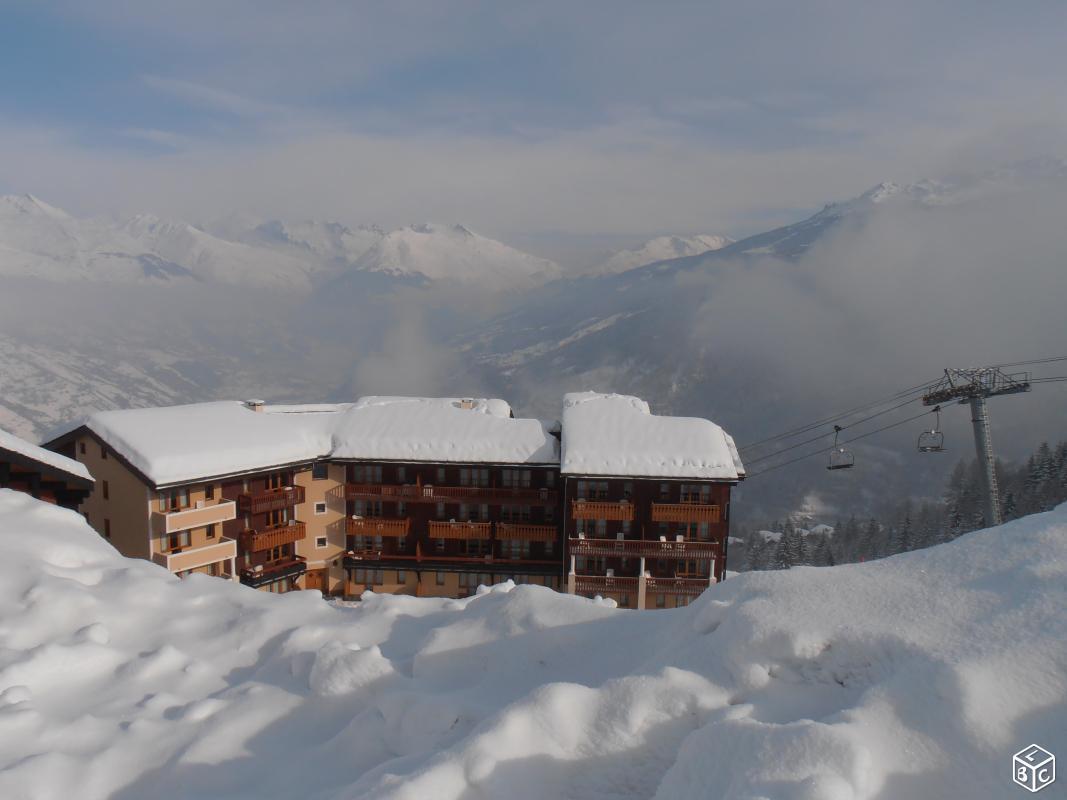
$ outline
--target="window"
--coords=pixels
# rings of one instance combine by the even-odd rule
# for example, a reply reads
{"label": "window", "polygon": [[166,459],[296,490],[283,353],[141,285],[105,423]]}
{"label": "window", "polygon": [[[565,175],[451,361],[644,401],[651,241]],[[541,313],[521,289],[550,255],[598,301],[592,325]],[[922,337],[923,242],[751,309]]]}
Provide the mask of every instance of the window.
{"label": "window", "polygon": [[502,486],[506,488],[530,488],[532,481],[532,474],[531,470],[514,470],[506,469],[502,470],[501,477]]}
{"label": "window", "polygon": [[396,470],[396,478],[397,482],[402,484],[406,482],[406,468],[403,466],[398,466]]}
{"label": "window", "polygon": [[665,483],[661,483],[659,488],[660,500],[667,500],[669,497],[669,484]]}
{"label": "window", "polygon": [[324,480],[328,478],[328,464],[325,462],[315,462],[312,467],[312,476],[313,480]]}
{"label": "window", "polygon": [[554,486],[555,478],[554,472],[550,471],[545,471],[545,483],[546,487],[551,488]]}
{"label": "window", "polygon": [[445,572],[436,572],[436,585],[441,586],[445,584]]}
{"label": "window", "polygon": [[191,540],[190,532],[187,530],[169,534],[166,540],[167,549],[174,551],[190,546]]}
{"label": "window", "polygon": [[353,480],[357,483],[382,483],[382,470],[381,466],[358,464],[353,466]]}
{"label": "window", "polygon": [[205,498],[208,500],[213,500],[215,497],[215,484],[205,484]]}
{"label": "window", "polygon": [[322,515],[326,513],[327,509],[327,504],[324,500],[320,502],[315,502],[314,507],[314,513],[317,515]]}
{"label": "window", "polygon": [[109,519],[104,519],[104,538],[109,539],[111,538],[111,534],[110,521]]}
{"label": "window", "polygon": [[396,582],[399,584],[406,584],[406,572],[403,570],[398,570],[396,573]]}
{"label": "window", "polygon": [[106,480],[102,480],[102,496],[104,500],[109,499],[109,482]]}
{"label": "window", "polygon": [[206,539],[212,539],[216,538],[216,534],[217,524],[211,524],[206,527]]}
{"label": "window", "polygon": [[628,594],[624,593],[620,597],[619,606],[623,608],[628,608],[630,604],[630,599]]}
{"label": "window", "polygon": [[443,520],[446,516],[446,512],[445,503],[437,503],[436,508],[436,516],[438,520]]}
{"label": "window", "polygon": [[627,482],[623,484],[623,494],[624,498],[628,500],[632,499],[633,495],[633,482]]}
{"label": "window", "polygon": [[319,536],[321,537],[316,537],[316,547],[321,549],[327,547],[327,537],[323,536]]}
{"label": "window", "polygon": [[655,604],[657,608],[665,608],[666,602],[665,595],[661,594],[657,594]]}
{"label": "window", "polygon": [[465,486],[487,487],[489,484],[489,470],[486,468],[460,468],[460,485]]}
{"label": "window", "polygon": [[83,441],[79,443],[79,450],[80,454],[85,455],[86,453],[86,445],[84,441]]}
{"label": "window", "polygon": [[444,467],[439,467],[436,471],[436,480],[438,484],[446,484],[446,471]]}

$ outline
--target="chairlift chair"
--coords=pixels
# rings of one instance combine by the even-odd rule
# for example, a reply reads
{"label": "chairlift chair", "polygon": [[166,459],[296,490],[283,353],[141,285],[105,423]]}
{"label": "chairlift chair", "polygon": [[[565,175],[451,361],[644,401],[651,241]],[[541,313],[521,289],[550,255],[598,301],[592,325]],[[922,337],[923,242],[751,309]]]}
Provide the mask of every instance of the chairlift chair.
{"label": "chairlift chair", "polygon": [[918,451],[922,453],[935,453],[944,452],[944,437],[943,433],[940,429],[940,406],[936,406],[933,410],[936,415],[936,421],[932,430],[928,431],[923,431],[919,436],[917,444]]}
{"label": "chairlift chair", "polygon": [[834,427],[835,435],[834,444],[829,455],[829,462],[827,466],[827,470],[836,470],[852,468],[854,465],[854,456],[848,449],[838,443],[838,438],[842,428],[836,424]]}

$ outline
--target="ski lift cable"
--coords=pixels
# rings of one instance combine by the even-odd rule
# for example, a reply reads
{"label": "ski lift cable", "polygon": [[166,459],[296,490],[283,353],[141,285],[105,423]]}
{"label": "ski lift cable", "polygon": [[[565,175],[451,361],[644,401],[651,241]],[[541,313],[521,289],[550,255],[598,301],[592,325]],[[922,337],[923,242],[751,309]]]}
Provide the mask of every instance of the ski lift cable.
{"label": "ski lift cable", "polygon": [[1067,361],[1067,356],[1061,357],[1054,357],[1015,362],[1004,363],[993,365],[992,366],[997,368],[1021,366]]}
{"label": "ski lift cable", "polygon": [[790,438],[807,432],[822,425],[831,423],[853,414],[891,402],[912,395],[921,395],[938,382],[936,380],[923,383],[898,392],[886,398],[861,405],[816,421],[755,442],[749,443],[739,448],[740,452],[746,450],[781,439]]}
{"label": "ski lift cable", "polygon": [[[833,431],[828,431],[814,437],[775,451],[771,453],[754,458],[745,458],[745,464],[752,464],[769,459],[832,435]],[[868,421],[892,412],[915,402],[919,398],[909,398],[908,400],[845,425],[838,426],[840,430],[845,430],[862,424]]]}
{"label": "ski lift cable", "polygon": [[[841,445],[845,445],[893,428],[898,427],[935,412],[931,409],[918,414],[853,437],[838,443]],[[827,447],[819,450],[813,451],[781,463],[770,466],[758,472],[746,475],[746,479],[755,477],[766,473],[815,456],[824,455],[834,448]]]}

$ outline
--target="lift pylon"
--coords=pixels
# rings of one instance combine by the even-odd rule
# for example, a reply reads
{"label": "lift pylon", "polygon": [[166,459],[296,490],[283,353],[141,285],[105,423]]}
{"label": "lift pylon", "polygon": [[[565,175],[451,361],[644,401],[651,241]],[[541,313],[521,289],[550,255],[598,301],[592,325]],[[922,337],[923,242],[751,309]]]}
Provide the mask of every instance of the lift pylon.
{"label": "lift pylon", "polygon": [[952,401],[970,405],[978,463],[986,500],[986,521],[989,526],[1002,524],[998,484],[995,472],[995,456],[991,439],[986,402],[989,397],[1031,391],[1030,373],[1006,373],[995,367],[961,369],[946,369],[944,377],[921,399],[924,405],[938,405]]}

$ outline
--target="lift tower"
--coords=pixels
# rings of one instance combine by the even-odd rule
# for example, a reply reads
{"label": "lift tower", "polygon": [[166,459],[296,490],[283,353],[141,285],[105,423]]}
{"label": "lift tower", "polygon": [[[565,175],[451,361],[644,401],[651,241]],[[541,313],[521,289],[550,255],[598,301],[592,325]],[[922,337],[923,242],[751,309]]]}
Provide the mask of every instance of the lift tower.
{"label": "lift tower", "polygon": [[921,398],[924,405],[938,405],[953,401],[970,404],[978,464],[986,499],[986,524],[992,526],[1002,524],[999,489],[995,471],[995,460],[985,399],[996,396],[1031,391],[1030,373],[1007,374],[996,367],[983,368],[946,369],[944,377]]}

